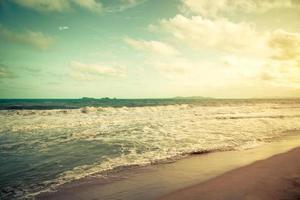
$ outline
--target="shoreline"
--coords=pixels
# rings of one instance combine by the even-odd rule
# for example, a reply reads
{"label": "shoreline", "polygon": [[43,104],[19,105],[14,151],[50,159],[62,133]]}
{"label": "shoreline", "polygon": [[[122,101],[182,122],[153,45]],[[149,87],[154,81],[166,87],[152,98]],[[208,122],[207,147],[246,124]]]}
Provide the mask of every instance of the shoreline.
{"label": "shoreline", "polygon": [[80,180],[65,184],[57,188],[56,192],[48,192],[42,193],[36,196],[37,199],[113,199],[156,199],[184,188],[208,181],[213,178],[221,175],[227,172],[250,164],[256,161],[265,159],[276,154],[279,154],[300,146],[300,136],[292,136],[273,143],[267,144],[263,146],[252,149],[239,151],[234,151],[216,152],[198,155],[192,155],[174,162],[133,168],[125,170],[121,170],[113,174],[102,177],[92,177],[80,179]]}
{"label": "shoreline", "polygon": [[300,199],[300,146],[285,153],[278,154],[264,160],[257,161],[249,165],[230,171],[212,179],[183,189],[178,190],[160,198],[160,200],[182,200],[180,199],[189,200],[229,200],[233,199],[237,200],[242,199],[257,199],[270,200],[283,199],[296,200]]}

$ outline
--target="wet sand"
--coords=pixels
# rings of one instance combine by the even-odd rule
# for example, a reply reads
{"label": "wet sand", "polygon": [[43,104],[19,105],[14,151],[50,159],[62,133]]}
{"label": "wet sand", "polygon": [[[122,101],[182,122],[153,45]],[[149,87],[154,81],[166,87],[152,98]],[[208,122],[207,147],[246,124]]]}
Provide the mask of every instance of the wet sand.
{"label": "wet sand", "polygon": [[[261,190],[269,191],[273,188],[283,188],[282,193],[290,193],[294,190],[290,186],[299,184],[300,164],[300,149],[293,149],[300,146],[300,136],[293,136],[274,143],[266,144],[263,146],[248,150],[219,152],[190,156],[175,162],[134,168],[125,170],[121,170],[103,177],[86,178],[63,185],[54,192],[40,194],[36,199],[53,199],[58,200],[62,199],[83,200],[95,199],[104,200],[126,199],[135,200],[166,199],[210,199],[198,197],[198,191],[204,184],[208,184],[206,187],[210,193],[219,195],[224,198],[231,194],[241,195],[248,194],[247,198],[237,196],[226,199],[255,199],[250,194],[254,194],[260,195]],[[252,173],[242,172],[249,167]],[[287,177],[284,180],[278,181],[281,177]],[[280,154],[288,151],[291,151],[286,154]],[[250,184],[242,185],[243,182]],[[272,183],[268,188],[266,185]],[[295,192],[294,196],[299,195]],[[225,178],[219,177],[225,176]]]}
{"label": "wet sand", "polygon": [[300,148],[296,148],[288,152],[273,156],[265,160],[259,161],[244,167],[233,170],[206,182],[202,183],[183,189],[176,191],[159,199],[168,200],[221,200],[278,200],[300,200]]}

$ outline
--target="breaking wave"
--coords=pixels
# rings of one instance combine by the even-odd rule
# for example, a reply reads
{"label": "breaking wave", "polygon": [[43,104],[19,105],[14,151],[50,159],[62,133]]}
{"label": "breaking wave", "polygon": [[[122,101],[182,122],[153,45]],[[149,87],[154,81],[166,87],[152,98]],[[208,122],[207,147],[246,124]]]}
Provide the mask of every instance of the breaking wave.
{"label": "breaking wave", "polygon": [[0,168],[1,180],[1,198],[20,198],[47,190],[54,190],[59,185],[88,176],[103,175],[103,172],[135,166],[141,166],[175,160],[187,155],[207,153],[217,151],[238,150],[252,148],[278,139],[288,135],[299,134],[300,128],[300,102],[295,101],[291,103],[287,102],[273,103],[234,103],[215,106],[204,106],[192,104],[168,105],[133,107],[99,107],[87,106],[76,109],[26,110],[0,110],[0,165],[5,167]]}

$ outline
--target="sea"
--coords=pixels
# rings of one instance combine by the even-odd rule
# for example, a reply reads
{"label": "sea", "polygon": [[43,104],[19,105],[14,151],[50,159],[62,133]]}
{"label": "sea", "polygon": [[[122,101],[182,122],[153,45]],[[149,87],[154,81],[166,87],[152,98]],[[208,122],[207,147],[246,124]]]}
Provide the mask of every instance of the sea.
{"label": "sea", "polygon": [[239,151],[256,147],[279,140],[286,137],[300,134],[300,99],[186,99],[182,98],[166,99],[115,99],[105,98],[101,99],[84,98],[80,99],[0,99],[0,199],[30,199],[41,193],[54,191],[63,184],[78,180],[85,177],[104,176],[115,169],[127,169],[133,166],[141,166],[159,164],[170,160],[173,161],[194,154],[208,153],[218,151]]}

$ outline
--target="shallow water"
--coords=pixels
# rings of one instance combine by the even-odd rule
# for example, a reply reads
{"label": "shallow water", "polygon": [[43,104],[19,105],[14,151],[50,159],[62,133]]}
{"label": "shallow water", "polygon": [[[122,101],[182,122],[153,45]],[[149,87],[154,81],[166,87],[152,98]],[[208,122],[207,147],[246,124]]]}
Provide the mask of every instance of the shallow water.
{"label": "shallow water", "polygon": [[240,151],[230,151],[218,152],[187,157],[178,161],[159,165],[149,165],[144,167],[122,170],[106,177],[81,179],[81,180],[64,185],[55,192],[48,193],[44,193],[38,196],[38,199],[57,200],[71,199],[74,200],[80,199],[109,200],[121,199],[140,200],[149,200],[158,199],[165,195],[193,185],[201,183],[234,169],[244,166],[259,160],[266,159],[272,156],[280,153],[284,153],[294,148],[299,147],[300,143],[300,135],[296,136],[288,136],[278,141],[266,144],[259,147]]}
{"label": "shallow water", "polygon": [[158,162],[170,158],[179,158],[186,154],[197,152],[236,150],[254,148],[290,135],[299,134],[300,126],[300,100],[248,100],[244,101],[228,100],[207,100],[203,101],[187,101],[183,104],[161,105],[161,101],[156,106],[126,107],[82,107],[77,109],[5,110],[0,110],[0,174],[1,180],[0,185],[2,198],[19,197],[29,194],[55,188],[64,183],[112,169],[132,165],[145,165]]}

